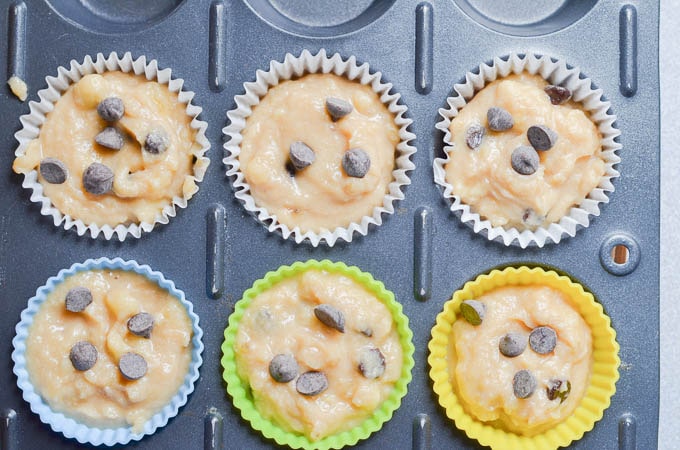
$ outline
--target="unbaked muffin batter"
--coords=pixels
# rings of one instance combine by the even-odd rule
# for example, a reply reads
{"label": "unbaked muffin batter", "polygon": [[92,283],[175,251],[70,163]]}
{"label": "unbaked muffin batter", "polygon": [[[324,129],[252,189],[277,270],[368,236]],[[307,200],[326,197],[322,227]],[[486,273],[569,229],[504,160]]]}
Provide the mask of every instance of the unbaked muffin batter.
{"label": "unbaked muffin batter", "polygon": [[[579,204],[599,183],[605,171],[605,164],[601,154],[601,135],[595,125],[577,103],[569,102],[554,106],[543,88],[549,84],[539,76],[522,73],[492,82],[476,94],[451,121],[450,130],[453,149],[450,153],[450,161],[445,165],[447,183],[453,186],[453,193],[484,219],[488,219],[492,225],[523,230],[547,226],[567,215],[572,207]],[[511,155],[519,146],[530,146],[526,131],[533,125],[544,125],[557,133],[557,140],[551,149],[537,152],[540,159],[537,170],[529,175],[520,174],[511,166]],[[506,131],[491,131],[487,123],[487,111],[494,106],[507,110],[514,120],[514,125]],[[478,147],[472,150],[465,140],[471,126],[485,127],[485,132]]]}
{"label": "unbaked muffin batter", "polygon": [[[37,138],[30,143],[24,155],[16,158],[13,168],[16,173],[27,173],[38,168],[44,158],[55,158],[64,164],[68,172],[65,182],[58,184],[50,183],[40,174],[38,179],[42,185],[44,194],[60,212],[89,224],[117,226],[143,222],[153,223],[164,207],[172,204],[175,197],[189,199],[197,190],[194,174],[194,152],[200,146],[195,141],[195,132],[190,125],[192,118],[186,114],[186,105],[178,101],[177,94],[169,91],[168,87],[136,75],[114,71],[87,75],[67,89],[48,114]],[[99,196],[84,190],[83,173],[94,162],[105,164],[113,173],[113,190]],[[126,109],[124,116],[115,123],[108,123],[98,115],[97,109],[99,102],[110,97],[121,98]],[[123,148],[116,150],[104,147],[95,142],[95,137],[107,127],[117,128],[123,136]],[[142,150],[150,132],[162,132],[167,138],[167,149],[157,154]]]}
{"label": "unbaked muffin batter", "polygon": [[[332,230],[360,221],[363,216],[371,216],[375,207],[382,206],[395,166],[395,154],[399,136],[394,117],[370,87],[332,74],[311,74],[292,81],[286,81],[270,89],[247,119],[240,148],[239,163],[255,202],[291,229],[299,227],[302,232]],[[354,147],[364,150],[370,158],[370,168],[363,178],[347,176],[342,166],[343,155]],[[293,142],[302,142],[315,152],[315,161],[303,170],[290,171],[289,150]],[[353,106],[353,112],[334,122],[326,109],[326,101],[328,97],[348,101]]]}
{"label": "unbaked muffin batter", "polygon": [[[589,384],[592,362],[592,340],[590,328],[565,294],[551,287],[534,285],[530,286],[498,288],[477,298],[485,306],[482,323],[475,326],[460,316],[453,325],[448,354],[452,385],[466,411],[479,420],[514,433],[530,436],[546,430],[570,416],[579,404]],[[534,351],[529,336],[533,329],[546,326],[555,331],[557,339],[554,349],[544,354]],[[516,357],[505,356],[500,350],[500,341],[507,333],[517,333],[527,346]],[[527,398],[518,398],[514,390],[514,376],[521,371],[528,371],[536,382],[535,389]],[[549,398],[549,391],[555,379],[562,381],[561,392],[552,392],[553,399]]]}
{"label": "unbaked muffin batter", "polygon": [[[187,373],[191,359],[192,326],[184,306],[171,294],[143,276],[132,272],[116,270],[94,270],[78,273],[68,277],[49,294],[34,317],[26,343],[26,366],[31,381],[37,391],[51,408],[87,425],[108,428],[132,426],[134,432],[140,432],[145,422],[165,406],[178,391]],[[73,346],[82,340],[91,343],[97,351],[97,360],[89,370],[77,370],[69,356]],[[128,380],[121,372],[119,365],[121,357],[128,353],[136,353],[146,361],[147,371],[140,379]],[[91,292],[92,300],[81,312],[68,311],[64,301],[71,289],[77,287],[85,287]],[[132,333],[128,328],[128,320],[140,312],[150,313],[154,322],[149,338]]]}
{"label": "unbaked muffin batter", "polygon": [[[238,375],[250,385],[254,402],[261,415],[288,431],[298,432],[314,440],[355,427],[372,414],[390,394],[402,370],[402,349],[392,315],[386,306],[361,285],[344,275],[315,270],[311,270],[281,281],[255,297],[245,312],[239,324],[234,348]],[[270,364],[276,355],[284,355],[297,361],[298,370],[283,382],[275,380],[270,372]],[[299,379],[307,372],[321,373],[327,379],[327,388],[318,394],[306,395],[301,393]],[[342,332],[319,319],[313,310],[321,304],[341,312],[344,318]],[[367,351],[369,356],[377,354],[376,348],[384,357],[382,365],[375,365],[363,359]]]}

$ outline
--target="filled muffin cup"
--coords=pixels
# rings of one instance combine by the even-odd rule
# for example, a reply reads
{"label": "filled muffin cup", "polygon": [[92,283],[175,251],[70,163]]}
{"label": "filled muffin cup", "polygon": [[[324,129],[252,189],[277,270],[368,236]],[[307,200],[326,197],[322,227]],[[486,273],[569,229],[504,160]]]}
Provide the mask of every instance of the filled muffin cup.
{"label": "filled muffin cup", "polygon": [[[183,89],[184,80],[172,77],[171,69],[160,69],[156,60],[148,60],[144,55],[134,59],[129,51],[120,57],[114,51],[108,56],[98,53],[94,59],[88,54],[81,63],[72,59],[69,67],[58,67],[56,77],[46,76],[47,88],[38,92],[39,102],[30,102],[30,113],[20,117],[22,127],[15,135],[18,145],[15,154],[18,159],[25,156],[32,141],[38,139],[49,114],[54,110],[57,103],[66,91],[86,76],[92,74],[103,74],[109,72],[120,72],[139,76],[149,81],[153,81],[167,88],[170,93],[177,96],[177,102],[183,106],[190,121],[190,128],[194,134],[189,151],[193,159],[192,172],[185,175],[180,190],[153,214],[146,214],[145,220],[126,220],[116,223],[87,219],[83,220],[76,215],[62,212],[46,194],[42,182],[46,182],[43,176],[39,176],[38,165],[35,161],[35,168],[24,172],[23,187],[31,191],[30,201],[40,205],[40,214],[52,217],[55,226],[75,230],[79,236],[87,234],[93,238],[101,235],[107,240],[115,238],[123,242],[129,235],[137,239],[145,232],[149,232],[158,224],[167,224],[177,213],[178,208],[186,208],[188,201],[198,190],[198,185],[203,179],[209,163],[206,153],[211,146],[205,135],[207,123],[197,118],[203,109],[191,103],[195,93]],[[123,193],[120,200],[130,201],[139,199],[128,193]],[[117,126],[117,122],[110,122],[101,126],[113,127]],[[156,180],[147,181],[150,190]],[[96,202],[97,198],[94,194],[89,202]],[[93,137],[93,149],[100,146],[99,141],[95,146]],[[94,192],[87,189],[83,182],[83,191]],[[140,141],[140,146],[144,147],[146,143]],[[116,150],[103,149],[109,153]],[[132,139],[141,140],[138,135]]]}
{"label": "filled muffin cup", "polygon": [[[225,340],[222,346],[223,356],[221,362],[224,370],[223,377],[227,385],[227,390],[243,419],[249,422],[251,427],[281,445],[286,445],[292,448],[315,449],[337,449],[355,444],[381,429],[399,407],[412,377],[411,370],[414,365],[413,354],[412,333],[408,325],[408,318],[403,314],[401,304],[395,300],[393,293],[387,290],[382,282],[376,280],[369,274],[355,267],[339,262],[309,260],[305,262],[297,262],[289,266],[282,266],[275,271],[269,272],[263,278],[256,281],[251,288],[245,291],[241,300],[236,303],[235,310],[229,319],[229,324],[225,331]],[[372,413],[351,429],[337,432],[318,439],[313,439],[301,432],[290,431],[266,416],[256,406],[252,387],[248,379],[242,378],[238,372],[235,347],[238,332],[244,318],[244,314],[255,298],[278,284],[311,270],[316,270],[346,276],[384,303],[393,321],[392,326],[397,333],[402,355],[399,376],[386,399],[379,404]]]}
{"label": "filled muffin cup", "polygon": [[[255,82],[244,83],[245,93],[235,97],[236,107],[227,113],[228,125],[222,130],[228,141],[224,144],[225,153],[224,162],[237,199],[243,204],[244,208],[270,231],[278,233],[285,239],[292,238],[297,244],[306,241],[315,247],[321,242],[332,247],[338,240],[350,242],[356,234],[367,235],[369,227],[382,225],[383,215],[394,214],[394,203],[404,199],[403,187],[411,183],[407,173],[416,168],[410,159],[417,149],[409,143],[416,137],[409,129],[413,121],[406,116],[407,108],[401,101],[401,95],[393,91],[393,85],[383,81],[381,72],[372,72],[367,63],[359,64],[354,56],[344,59],[338,54],[329,55],[322,49],[314,55],[305,49],[298,57],[288,53],[282,62],[272,60],[268,71],[257,70]],[[269,90],[288,80],[295,80],[309,74],[331,74],[370,87],[392,116],[398,131],[398,141],[394,150],[394,165],[392,169],[392,178],[381,201],[372,208],[372,212],[358,220],[313,230],[302,230],[299,225],[282,223],[277,216],[262,205],[253,197],[252,188],[242,170],[241,145],[244,139],[243,133],[254,110],[266,96]]]}
{"label": "filled muffin cup", "polygon": [[[480,275],[474,280],[468,282],[447,301],[436,319],[428,346],[429,352],[430,377],[439,402],[448,417],[470,438],[495,450],[520,448],[529,450],[554,449],[567,446],[580,438],[594,427],[595,423],[601,419],[616,390],[615,385],[618,380],[620,360],[618,355],[619,347],[610,320],[592,294],[566,276],[558,274],[551,270],[523,266],[507,268]],[[449,360],[453,325],[458,320],[463,320],[462,301],[471,300],[502,287],[524,287],[545,286],[558,290],[570,300],[572,306],[581,316],[590,329],[592,338],[592,363],[588,385],[575,410],[562,421],[546,430],[530,436],[507,431],[494,423],[482,421],[468,412],[454,384],[454,368]]]}
{"label": "filled muffin cup", "polygon": [[[125,261],[120,258],[100,258],[74,264],[70,268],[61,270],[57,275],[48,279],[45,285],[41,286],[29,301],[27,308],[22,311],[20,321],[16,327],[16,334],[12,342],[14,349],[11,356],[14,363],[13,370],[25,401],[29,402],[30,410],[37,414],[42,422],[50,426],[53,431],[61,433],[67,438],[74,439],[83,444],[112,446],[137,441],[163,427],[176,415],[181,407],[186,404],[188,397],[194,390],[195,383],[199,376],[199,369],[203,361],[201,355],[204,348],[202,341],[203,332],[199,325],[199,318],[193,311],[193,304],[185,298],[184,292],[176,288],[174,283],[164,277],[162,273],[153,270],[147,265],[141,265],[134,260]],[[55,410],[41,395],[32,380],[27,365],[27,343],[35,317],[50,294],[61,284],[71,276],[94,270],[107,270],[129,272],[141,275],[151,282],[177,299],[191,323],[190,358],[188,369],[179,388],[165,405],[144,423],[141,430],[134,430],[132,425],[109,428],[105,427],[91,426],[73,418],[69,414]]]}
{"label": "filled muffin cup", "polygon": [[[622,146],[616,141],[621,132],[615,127],[616,116],[610,112],[611,103],[603,99],[603,91],[593,87],[592,81],[581,73],[580,68],[568,66],[566,62],[544,55],[513,53],[506,57],[497,57],[489,64],[481,64],[477,70],[466,73],[464,82],[454,85],[454,95],[446,99],[448,107],[438,110],[442,119],[436,124],[436,128],[444,133],[444,157],[435,159],[433,165],[435,183],[442,189],[444,198],[450,203],[449,209],[475,232],[507,246],[514,245],[524,248],[531,246],[543,247],[547,243],[558,243],[567,236],[573,237],[579,229],[589,227],[591,216],[599,216],[601,205],[609,201],[608,193],[614,191],[613,179],[619,176],[619,172],[613,167],[621,161],[617,153]],[[601,135],[601,155],[605,168],[597,186],[589,192],[587,196],[569,209],[567,214],[552,223],[542,225],[534,229],[519,229],[515,226],[494,226],[488,218],[480,215],[473,204],[466,204],[448,181],[446,175],[446,166],[451,160],[452,153],[457,150],[450,131],[451,123],[480,90],[492,82],[514,74],[538,75],[550,84],[566,88],[571,91],[571,98],[589,117]]]}

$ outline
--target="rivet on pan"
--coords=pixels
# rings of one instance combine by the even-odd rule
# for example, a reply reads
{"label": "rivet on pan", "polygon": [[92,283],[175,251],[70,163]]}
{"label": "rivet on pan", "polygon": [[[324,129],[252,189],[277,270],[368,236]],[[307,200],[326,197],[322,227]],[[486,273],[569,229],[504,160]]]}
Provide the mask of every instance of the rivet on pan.
{"label": "rivet on pan", "polygon": [[605,270],[614,275],[621,276],[627,275],[634,271],[638,265],[641,257],[640,249],[636,240],[630,235],[623,233],[618,233],[608,237],[601,245],[599,255],[601,264]]}

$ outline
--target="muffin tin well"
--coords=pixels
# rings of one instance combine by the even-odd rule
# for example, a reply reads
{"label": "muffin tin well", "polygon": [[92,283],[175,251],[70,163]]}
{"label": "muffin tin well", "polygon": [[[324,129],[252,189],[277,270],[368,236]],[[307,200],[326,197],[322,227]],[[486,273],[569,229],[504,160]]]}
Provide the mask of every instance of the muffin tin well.
{"label": "muffin tin well", "polygon": [[[0,52],[9,76],[18,75],[27,82],[31,102],[60,66],[113,51],[156,60],[195,93],[192,102],[203,109],[199,119],[206,121],[210,163],[197,195],[169,223],[126,242],[86,237],[54,226],[11,170],[21,117],[30,107],[13,96],[4,82],[0,94],[0,109],[5,125],[0,133],[2,176],[0,180],[0,340],[5,346],[0,363],[0,448],[14,450],[29,448],[71,449],[78,444],[45,426],[22,398],[9,358],[20,314],[39,286],[60,270],[90,258],[117,257],[149,265],[175,283],[193,303],[204,333],[203,363],[195,390],[177,415],[165,427],[135,444],[135,448],[158,450],[165,448],[279,448],[250,427],[233,405],[221,375],[221,347],[229,316],[245,290],[269,271],[299,261],[327,259],[353,265],[381,280],[400,302],[414,334],[415,364],[406,397],[389,422],[355,448],[481,448],[448,420],[433,391],[427,361],[430,332],[445,301],[466,282],[499,266],[537,265],[568,274],[592,292],[610,318],[620,346],[620,375],[611,404],[597,424],[569,447],[613,449],[636,442],[638,448],[657,448],[659,384],[659,147],[658,2],[562,1],[548,8],[545,2],[521,2],[537,8],[495,9],[482,2],[470,0],[360,0],[345,10],[330,0],[317,0],[314,7],[300,8],[300,2],[277,0],[192,0],[155,2],[153,6],[127,0],[71,2],[12,0],[0,8],[0,35],[9,37]],[[315,247],[273,234],[253,218],[236,199],[223,162],[223,129],[244,85],[287,55],[321,51],[365,62],[399,93],[412,123],[415,168],[394,213],[353,241]],[[620,163],[609,201],[576,235],[542,248],[507,247],[475,233],[452,214],[433,179],[432,160],[443,155],[443,133],[435,128],[441,109],[469,70],[511,53],[549,55],[580,69],[602,93],[617,118]],[[622,271],[610,257],[616,244],[629,247],[629,259]]]}

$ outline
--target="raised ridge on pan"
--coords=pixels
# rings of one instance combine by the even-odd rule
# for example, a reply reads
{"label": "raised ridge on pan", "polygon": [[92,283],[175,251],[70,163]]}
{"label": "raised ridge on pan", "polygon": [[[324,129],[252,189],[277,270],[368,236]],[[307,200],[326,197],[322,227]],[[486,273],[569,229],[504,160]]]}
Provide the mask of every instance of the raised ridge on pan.
{"label": "raised ridge on pan", "polygon": [[[193,175],[186,175],[198,183],[202,181],[210,161],[205,155],[211,145],[205,135],[207,123],[197,118],[203,109],[191,103],[195,92],[183,90],[184,79],[172,78],[171,68],[159,69],[156,59],[147,62],[146,55],[134,59],[129,51],[120,57],[114,51],[107,57],[98,52],[94,61],[88,54],[81,63],[71,59],[70,68],[60,66],[57,70],[57,77],[46,76],[47,88],[38,92],[40,102],[30,101],[30,113],[20,117],[22,128],[14,135],[19,144],[15,152],[16,157],[24,156],[30,142],[39,137],[42,125],[63,93],[74,83],[89,74],[117,71],[138,75],[167,86],[169,91],[177,94],[179,103],[186,104],[186,113],[191,119],[191,128],[195,130]],[[186,208],[189,199],[195,194],[174,197],[156,216],[154,222],[145,222],[126,224],[106,224],[102,226],[92,223],[87,225],[81,220],[61,212],[43,192],[42,184],[38,180],[38,171],[35,169],[25,174],[22,186],[32,191],[30,200],[40,205],[40,213],[45,216],[51,216],[55,226],[62,226],[67,230],[74,228],[79,236],[89,233],[92,238],[102,235],[108,241],[115,235],[119,241],[124,241],[128,235],[138,238],[145,232],[149,232],[158,224],[167,224],[177,213],[177,208]]]}
{"label": "raised ridge on pan", "polygon": [[[416,136],[408,130],[413,121],[406,117],[407,107],[400,102],[401,97],[400,93],[391,93],[393,87],[392,83],[382,83],[382,72],[371,73],[368,63],[358,64],[354,56],[344,59],[337,53],[328,58],[325,48],[313,55],[306,49],[297,57],[289,53],[285,57],[283,62],[271,61],[268,71],[257,70],[255,82],[244,83],[245,93],[235,97],[236,108],[227,113],[229,124],[222,130],[228,141],[224,144],[225,154],[223,161],[227,168],[226,174],[232,182],[236,198],[243,204],[244,208],[270,231],[278,233],[285,239],[292,237],[297,244],[307,240],[315,248],[321,241],[331,247],[339,240],[351,242],[355,233],[366,235],[371,225],[378,226],[382,224],[384,214],[394,214],[394,202],[405,199],[401,188],[411,183],[407,172],[414,170],[415,166],[410,159],[417,149],[409,143]],[[371,87],[394,116],[395,123],[399,129],[400,142],[396,145],[396,156],[395,167],[392,172],[393,179],[390,183],[382,204],[374,207],[372,215],[363,217],[359,223],[353,222],[345,226],[340,226],[333,230],[324,229],[317,233],[312,231],[302,232],[299,227],[291,228],[280,222],[264,208],[258,205],[250,193],[249,185],[240,169],[239,155],[242,138],[241,132],[245,128],[247,119],[270,88],[277,85],[282,81],[288,80],[312,73],[332,73]]]}
{"label": "raised ridge on pan", "polygon": [[[23,399],[29,403],[31,411],[37,414],[42,422],[50,426],[54,431],[62,433],[65,437],[74,439],[83,444],[112,446],[137,441],[165,426],[172,417],[176,416],[180,408],[185,405],[190,394],[194,391],[195,383],[199,377],[199,369],[203,362],[202,355],[204,347],[202,342],[203,332],[199,325],[199,317],[193,310],[193,304],[186,299],[184,292],[176,288],[174,282],[165,278],[162,273],[153,270],[147,265],[141,265],[134,260],[126,261],[120,258],[99,258],[73,264],[69,269],[63,269],[55,276],[49,278],[46,283],[37,290],[35,295],[28,301],[28,306],[21,312],[21,320],[16,326],[16,334],[12,342],[14,349],[11,356],[14,363],[13,371],[17,378],[17,383],[22,392]],[[193,334],[191,341],[191,360],[182,385],[168,403],[145,423],[142,432],[134,433],[131,426],[115,428],[103,428],[91,427],[77,421],[60,412],[54,411],[37,392],[31,381],[26,365],[26,342],[33,319],[48,295],[53,289],[67,278],[77,273],[97,269],[104,269],[129,271],[142,275],[175,297],[185,308],[191,322]]]}
{"label": "raised ridge on pan", "polygon": [[[549,57],[530,53],[526,54],[511,53],[507,58],[495,57],[490,65],[484,63],[480,65],[477,72],[467,72],[464,83],[454,85],[455,96],[447,98],[448,107],[438,110],[442,119],[436,124],[436,128],[444,133],[444,158],[435,158],[433,166],[435,183],[441,187],[445,198],[450,202],[450,210],[475,232],[480,234],[492,241],[500,242],[506,246],[517,245],[522,248],[529,246],[543,247],[547,243],[558,243],[566,236],[573,237],[580,228],[588,227],[590,223],[590,216],[600,216],[600,205],[609,201],[607,193],[614,191],[613,179],[619,176],[619,172],[613,167],[621,161],[617,153],[622,146],[615,140],[621,133],[614,125],[616,117],[609,112],[612,104],[602,100],[602,89],[593,89],[591,80],[582,76],[580,69],[568,66],[566,62]],[[566,87],[572,91],[572,99],[580,104],[596,125],[602,135],[602,157],[605,163],[605,171],[598,184],[578,205],[572,207],[568,214],[558,222],[533,230],[520,231],[513,227],[507,229],[500,226],[493,226],[489,220],[482,218],[470,205],[465,204],[446,180],[445,166],[450,161],[450,153],[454,150],[449,129],[452,120],[474,95],[492,81],[522,72],[539,75],[550,83]]]}

